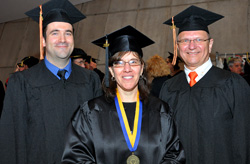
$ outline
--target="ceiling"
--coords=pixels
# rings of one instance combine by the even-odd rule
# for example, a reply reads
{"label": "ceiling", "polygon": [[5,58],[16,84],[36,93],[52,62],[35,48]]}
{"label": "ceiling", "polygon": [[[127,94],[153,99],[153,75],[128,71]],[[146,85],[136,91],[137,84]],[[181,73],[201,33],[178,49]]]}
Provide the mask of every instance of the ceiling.
{"label": "ceiling", "polygon": [[[0,11],[0,23],[2,23],[19,19],[27,17],[24,13],[50,0],[1,0]],[[87,2],[92,0],[69,0],[72,4],[76,5],[78,4]]]}

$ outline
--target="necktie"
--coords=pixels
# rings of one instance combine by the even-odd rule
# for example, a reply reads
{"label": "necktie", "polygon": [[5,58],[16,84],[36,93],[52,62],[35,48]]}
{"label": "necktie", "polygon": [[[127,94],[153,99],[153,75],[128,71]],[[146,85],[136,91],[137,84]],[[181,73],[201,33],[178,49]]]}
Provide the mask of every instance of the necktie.
{"label": "necktie", "polygon": [[61,79],[61,80],[65,81],[66,80],[65,77],[66,70],[64,68],[63,70],[59,70],[57,74]]}
{"label": "necktie", "polygon": [[190,72],[188,76],[190,77],[190,84],[189,82],[191,88],[194,84],[196,84],[195,78],[199,75],[195,72]]}

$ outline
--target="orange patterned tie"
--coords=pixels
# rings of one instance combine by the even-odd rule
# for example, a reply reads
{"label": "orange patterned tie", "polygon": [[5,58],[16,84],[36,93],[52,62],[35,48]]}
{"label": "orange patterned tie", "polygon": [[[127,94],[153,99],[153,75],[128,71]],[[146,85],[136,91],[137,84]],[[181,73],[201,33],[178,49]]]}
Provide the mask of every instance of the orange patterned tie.
{"label": "orange patterned tie", "polygon": [[191,88],[194,84],[196,84],[195,78],[199,75],[195,72],[190,72],[188,76],[190,77],[190,84],[189,82]]}

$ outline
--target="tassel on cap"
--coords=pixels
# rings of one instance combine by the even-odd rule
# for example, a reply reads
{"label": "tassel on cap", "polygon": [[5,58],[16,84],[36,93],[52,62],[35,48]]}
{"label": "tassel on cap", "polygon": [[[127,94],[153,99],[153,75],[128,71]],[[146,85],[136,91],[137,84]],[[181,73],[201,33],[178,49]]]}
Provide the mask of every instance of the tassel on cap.
{"label": "tassel on cap", "polygon": [[108,89],[109,85],[109,71],[108,66],[109,62],[108,64],[109,58],[109,47],[108,38],[106,34],[106,41],[104,45],[103,43],[103,47],[105,47],[106,58],[105,61],[106,61],[105,64],[105,80],[104,78],[105,85]]}
{"label": "tassel on cap", "polygon": [[249,57],[249,52],[247,52],[246,55],[246,60],[248,63],[249,65],[250,63],[250,61],[248,55]]}
{"label": "tassel on cap", "polygon": [[192,5],[186,9],[175,16],[171,18],[164,22],[164,24],[166,24],[170,26],[172,26],[173,32],[174,52],[174,56],[172,64],[174,65],[176,64],[177,52],[177,48],[176,31],[176,27],[179,28],[178,34],[179,34],[184,31],[195,31],[200,30],[205,31],[208,33],[209,33],[208,26],[209,25],[223,18],[225,16],[220,15],[204,9],[197,7]]}
{"label": "tassel on cap", "polygon": [[173,60],[172,61],[172,65],[175,65],[176,64],[177,54],[177,46],[176,31],[176,27],[174,23],[174,17],[172,17],[172,23],[173,37],[174,52]]}
{"label": "tassel on cap", "polygon": [[43,15],[42,9],[42,5],[39,5],[40,9],[39,23],[39,27],[40,41],[40,60],[43,60],[44,58],[44,54],[43,39],[43,18],[42,13]]}
{"label": "tassel on cap", "polygon": [[28,16],[38,23],[39,23],[39,29],[40,49],[40,60],[44,59],[44,55],[43,38],[43,29],[47,27],[47,25],[53,22],[64,22],[72,24],[72,25],[77,22],[87,17],[81,13],[69,0],[49,0],[49,1],[24,13]]}

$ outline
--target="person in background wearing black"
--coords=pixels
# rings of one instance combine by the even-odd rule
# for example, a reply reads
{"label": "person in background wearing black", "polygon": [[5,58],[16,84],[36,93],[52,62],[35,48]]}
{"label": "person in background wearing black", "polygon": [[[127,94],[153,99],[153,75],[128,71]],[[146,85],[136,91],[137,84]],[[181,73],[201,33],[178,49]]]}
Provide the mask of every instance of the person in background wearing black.
{"label": "person in background wearing black", "polygon": [[97,68],[97,63],[98,59],[96,59],[90,56],[87,56],[85,62],[86,68],[90,70],[92,70],[98,74],[101,81],[102,83],[105,75],[102,71]]}
{"label": "person in background wearing black", "polygon": [[[223,16],[195,6],[190,7],[173,17],[174,25],[179,28],[177,39],[177,45],[179,53],[185,64],[183,72],[165,82],[162,87],[160,94],[160,98],[169,104],[173,110],[172,114],[176,122],[179,135],[185,151],[186,159],[186,164],[250,164],[250,112],[249,107],[250,87],[240,75],[213,66],[209,55],[210,55],[214,41],[211,37],[207,26],[224,17]],[[172,21],[172,17],[164,23],[173,26]]]}
{"label": "person in background wearing black", "polygon": [[83,68],[85,68],[85,61],[87,57],[87,54],[82,49],[78,48],[74,48],[73,53],[72,51],[71,58],[72,62],[82,67]]}
{"label": "person in background wearing black", "polygon": [[[42,42],[45,49],[45,58],[38,64],[24,71],[15,73],[10,77],[4,103],[0,124],[0,164],[61,164],[61,158],[64,147],[64,138],[67,127],[73,114],[82,103],[93,98],[100,96],[102,93],[101,84],[98,75],[92,71],[79,67],[71,62],[70,56],[74,48],[73,24],[85,18],[83,14],[67,0],[51,0],[42,5],[43,13],[43,37]],[[37,22],[39,20],[40,8],[38,7],[25,13]]]}
{"label": "person in background wearing black", "polygon": [[170,73],[168,77],[170,80],[170,78],[175,76],[176,75],[177,75],[182,72],[184,72],[180,69],[179,62],[182,62],[182,60],[178,57],[177,56],[176,63],[175,65],[172,64],[173,58],[173,53],[169,52],[168,51],[169,55],[166,60],[167,63],[170,69]]}
{"label": "person in background wearing black", "polygon": [[[26,70],[39,63],[39,59],[32,56],[26,56],[28,57],[24,57],[21,61],[21,62],[16,64],[16,68],[14,72],[22,71]],[[9,77],[6,79],[5,85],[5,89],[7,89],[7,88]]]}
{"label": "person in background wearing black", "polygon": [[159,94],[162,86],[165,81],[169,79],[170,70],[168,65],[164,59],[164,58],[158,55],[155,55],[148,59],[147,63],[147,71],[149,82],[151,85],[150,93],[156,97],[159,97]]}
{"label": "person in background wearing black", "polygon": [[244,72],[243,77],[247,82],[250,86],[250,59],[248,58],[246,58],[245,61],[244,68]]}
{"label": "person in background wearing black", "polygon": [[39,59],[33,56],[26,56],[28,57],[24,57],[21,61],[21,66],[25,67],[24,68],[24,70],[28,69],[35,65],[39,63]]}

